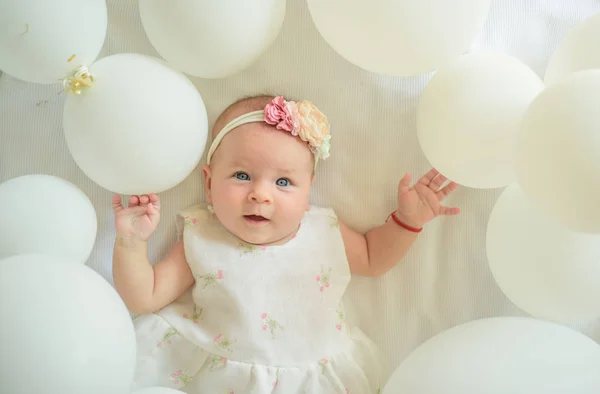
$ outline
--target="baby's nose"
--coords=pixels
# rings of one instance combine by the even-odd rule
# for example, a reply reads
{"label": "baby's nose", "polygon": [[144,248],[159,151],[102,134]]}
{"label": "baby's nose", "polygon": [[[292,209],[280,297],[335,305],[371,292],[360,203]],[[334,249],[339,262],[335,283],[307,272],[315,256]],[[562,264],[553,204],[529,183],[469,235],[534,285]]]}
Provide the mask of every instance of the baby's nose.
{"label": "baby's nose", "polygon": [[272,202],[272,198],[267,188],[263,186],[258,185],[254,187],[252,191],[249,195],[249,199],[253,202],[260,203],[270,203]]}

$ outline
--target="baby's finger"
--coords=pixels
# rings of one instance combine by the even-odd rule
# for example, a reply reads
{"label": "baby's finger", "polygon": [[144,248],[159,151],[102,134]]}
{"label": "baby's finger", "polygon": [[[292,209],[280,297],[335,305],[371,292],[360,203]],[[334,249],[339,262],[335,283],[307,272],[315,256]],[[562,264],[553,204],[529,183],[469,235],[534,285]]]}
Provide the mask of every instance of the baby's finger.
{"label": "baby's finger", "polygon": [[429,188],[435,192],[439,191],[438,190],[441,186],[447,179],[446,177],[441,174],[439,174],[433,179],[429,185]]}
{"label": "baby's finger", "polygon": [[124,208],[122,204],[121,198],[120,195],[116,194],[112,196],[112,208],[114,212],[117,212],[123,210]]}
{"label": "baby's finger", "polygon": [[150,203],[146,206],[146,213],[153,221],[158,219],[159,211],[155,208],[154,204]]}
{"label": "baby's finger", "polygon": [[143,204],[148,204],[148,203],[150,200],[148,196],[147,195],[143,195],[138,199],[140,199],[140,203]]}
{"label": "baby's finger", "polygon": [[426,186],[428,186],[439,173],[435,168],[433,168],[420,178],[418,182]]}
{"label": "baby's finger", "polygon": [[129,198],[128,208],[129,207],[133,207],[139,205],[139,197],[135,195],[134,195]]}
{"label": "baby's finger", "polygon": [[408,173],[404,175],[404,176],[399,183],[398,190],[398,194],[401,195],[407,193],[410,189],[410,183],[411,177]]}
{"label": "baby's finger", "polygon": [[150,202],[154,207],[155,209],[160,210],[160,201],[159,197],[155,194],[150,194],[152,195],[149,195]]}
{"label": "baby's finger", "polygon": [[455,190],[456,190],[458,186],[459,185],[454,182],[452,182],[437,192],[436,191],[436,195],[439,201],[442,201],[450,194]]}
{"label": "baby's finger", "polygon": [[460,208],[456,207],[449,207],[441,206],[440,209],[440,215],[456,215],[460,213]]}

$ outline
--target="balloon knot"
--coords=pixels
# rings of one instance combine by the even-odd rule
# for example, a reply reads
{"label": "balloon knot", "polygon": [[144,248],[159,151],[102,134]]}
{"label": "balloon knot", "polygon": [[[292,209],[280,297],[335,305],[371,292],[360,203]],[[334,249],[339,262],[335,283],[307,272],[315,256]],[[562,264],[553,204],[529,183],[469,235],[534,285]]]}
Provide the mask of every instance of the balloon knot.
{"label": "balloon knot", "polygon": [[80,66],[69,76],[63,79],[63,87],[66,93],[81,94],[82,89],[92,87],[94,80],[93,75],[89,72],[88,68],[84,66]]}

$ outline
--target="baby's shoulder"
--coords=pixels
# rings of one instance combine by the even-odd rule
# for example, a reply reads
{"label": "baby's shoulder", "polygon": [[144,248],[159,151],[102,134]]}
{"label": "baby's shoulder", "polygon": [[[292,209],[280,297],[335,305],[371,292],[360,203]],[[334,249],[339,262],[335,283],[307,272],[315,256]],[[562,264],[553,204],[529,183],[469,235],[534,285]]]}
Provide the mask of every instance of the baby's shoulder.
{"label": "baby's shoulder", "polygon": [[312,217],[336,217],[337,219],[337,216],[334,209],[326,206],[310,205],[309,207],[310,209],[306,212],[305,216]]}
{"label": "baby's shoulder", "polygon": [[214,221],[213,215],[208,205],[209,204],[196,204],[177,211],[176,221],[176,225],[178,237],[181,238],[185,229],[188,228],[199,228],[206,227],[209,222]]}
{"label": "baby's shoulder", "polygon": [[210,213],[210,209],[206,203],[199,203],[182,209],[177,212],[177,216],[184,217],[188,216],[189,217],[193,216],[206,215]]}
{"label": "baby's shoulder", "polygon": [[322,206],[311,205],[309,211],[305,215],[303,222],[312,225],[319,225],[326,228],[335,229],[339,229],[339,224],[338,217],[334,209],[330,207]]}

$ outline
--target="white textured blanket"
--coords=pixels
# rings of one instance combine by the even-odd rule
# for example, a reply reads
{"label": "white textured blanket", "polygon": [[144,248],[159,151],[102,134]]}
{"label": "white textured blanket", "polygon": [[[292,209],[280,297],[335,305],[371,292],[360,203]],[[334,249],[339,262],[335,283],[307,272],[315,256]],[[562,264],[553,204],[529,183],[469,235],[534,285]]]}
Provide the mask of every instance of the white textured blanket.
{"label": "white textured blanket", "polygon": [[[289,0],[284,30],[272,48],[249,70],[223,80],[193,79],[205,101],[211,124],[222,109],[240,96],[267,92],[315,102],[328,116],[332,125],[332,157],[319,168],[312,203],[333,207],[346,222],[362,231],[381,223],[393,209],[397,182],[406,171],[417,177],[429,168],[419,148],[415,127],[415,111],[419,96],[430,76],[406,78],[384,77],[361,70],[338,56],[321,38],[313,25],[304,1]],[[469,320],[490,316],[523,314],[505,298],[491,277],[485,254],[485,230],[488,216],[501,190],[476,190],[460,188],[447,203],[460,206],[464,212],[458,217],[438,220],[428,226],[403,262],[381,279],[355,278],[346,297],[352,303],[351,316],[384,349],[394,366],[423,341],[444,329]],[[22,83],[4,75],[0,78],[0,182],[16,176],[32,173],[52,174],[73,182],[90,197],[98,213],[99,229],[96,245],[88,264],[111,281],[111,258],[114,235],[110,193],[97,186],[78,169],[67,150],[61,127],[63,100],[59,85],[48,86]],[[600,10],[599,0],[494,0],[484,31],[474,44],[474,49],[501,51],[519,58],[542,77],[549,57],[570,26]],[[109,0],[109,32],[102,56],[123,52],[135,52],[156,55],[141,26],[136,0]],[[157,261],[176,240],[175,212],[202,200],[201,172],[197,170],[177,187],[162,194],[162,223],[150,243],[152,261]],[[600,320],[580,329],[600,342]]]}

